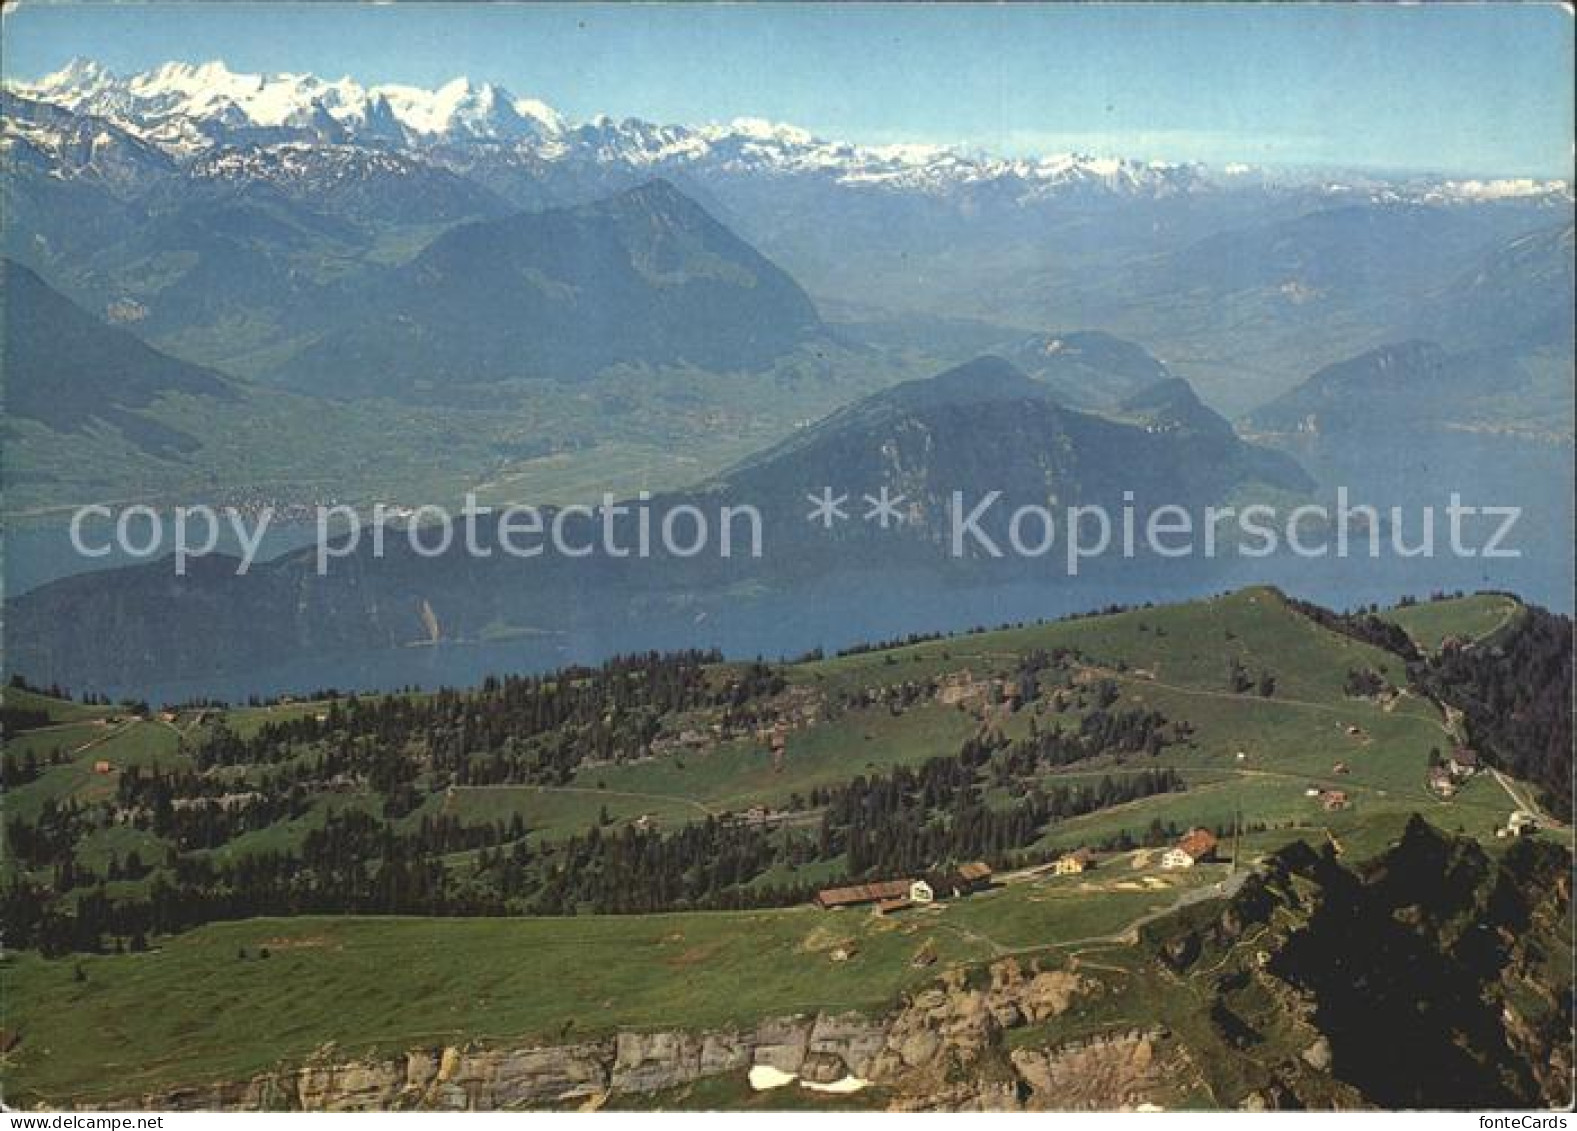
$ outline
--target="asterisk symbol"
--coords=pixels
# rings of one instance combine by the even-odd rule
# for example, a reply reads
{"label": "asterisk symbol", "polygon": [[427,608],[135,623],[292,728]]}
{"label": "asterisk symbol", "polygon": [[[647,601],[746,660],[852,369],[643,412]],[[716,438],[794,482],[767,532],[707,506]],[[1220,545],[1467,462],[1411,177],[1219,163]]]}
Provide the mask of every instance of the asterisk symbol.
{"label": "asterisk symbol", "polygon": [[866,521],[877,520],[882,529],[887,529],[890,521],[896,525],[901,525],[904,519],[897,505],[906,499],[903,494],[893,495],[885,485],[880,488],[878,496],[864,495],[863,499],[870,507],[864,515]]}
{"label": "asterisk symbol", "polygon": [[847,494],[836,495],[831,487],[824,487],[820,495],[809,494],[805,497],[814,505],[806,520],[813,522],[821,522],[825,529],[830,529],[835,519],[848,519],[848,514],[841,508],[848,498]]}

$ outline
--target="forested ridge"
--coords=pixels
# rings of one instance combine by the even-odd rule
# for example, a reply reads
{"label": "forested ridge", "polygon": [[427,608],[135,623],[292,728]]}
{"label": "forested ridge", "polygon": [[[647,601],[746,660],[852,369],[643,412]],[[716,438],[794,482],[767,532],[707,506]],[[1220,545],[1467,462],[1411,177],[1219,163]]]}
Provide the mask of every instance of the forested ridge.
{"label": "forested ridge", "polygon": [[1415,670],[1414,679],[1430,693],[1464,712],[1469,738],[1476,748],[1504,770],[1539,787],[1539,802],[1565,822],[1572,818],[1573,730],[1573,622],[1570,618],[1530,605],[1510,625],[1490,639],[1474,644],[1448,640],[1440,652]]}
{"label": "forested ridge", "polygon": [[[489,679],[475,688],[279,702],[234,710],[208,703],[154,713],[144,704],[104,705],[88,747],[130,725],[180,735],[176,756],[105,765],[31,738],[24,755],[5,754],[6,789],[32,791],[35,803],[7,809],[4,906],[8,945],[58,953],[144,947],[150,939],[217,920],[295,914],[546,915],[735,909],[792,905],[835,883],[947,874],[968,860],[1008,869],[1055,857],[1062,822],[1217,780],[1191,777],[1206,752],[1182,702],[1161,709],[1143,691],[1151,675],[1132,662],[1159,649],[1193,661],[1200,680],[1248,703],[1278,703],[1281,660],[1274,644],[1240,655],[1234,631],[1181,640],[1137,610],[1113,615],[1090,639],[1139,650],[1098,660],[1060,637],[958,660],[952,652],[972,645],[919,634],[889,650],[849,648],[841,659],[727,662],[717,652],[646,653],[544,674]],[[1564,816],[1571,755],[1571,621],[1523,606],[1491,639],[1451,641],[1429,656],[1375,610],[1340,615],[1296,604],[1296,614],[1411,662],[1340,669],[1347,701],[1380,704],[1402,684],[1462,711],[1468,738],[1489,760],[1541,788],[1541,804]],[[1165,845],[1198,820],[1186,804],[1103,826],[1081,843],[1105,851]],[[727,774],[775,774],[830,732],[836,757],[802,787],[795,778],[760,805]],[[604,780],[654,774],[666,783],[653,795],[606,792]],[[33,718],[56,700],[24,687],[18,719],[48,730],[70,727]],[[725,805],[690,802],[687,793],[718,776]],[[944,723],[957,737],[913,753],[907,746]],[[1248,596],[1234,607],[1278,618],[1277,603]],[[521,811],[508,797],[575,799]],[[1234,819],[1250,833],[1269,827],[1252,812]],[[39,789],[41,776],[78,785],[62,793]],[[1205,822],[1224,833],[1219,805]],[[924,651],[943,666],[917,666]]]}
{"label": "forested ridge", "polygon": [[[724,664],[714,653],[630,656],[538,677],[491,679],[473,691],[346,698],[241,732],[220,714],[186,747],[188,766],[127,766],[116,774],[113,798],[96,804],[46,799],[33,816],[12,816],[5,827],[13,874],[4,896],[9,942],[53,953],[147,946],[147,939],[221,919],[295,914],[561,915],[779,906],[805,901],[825,882],[931,874],[976,858],[1001,865],[1039,858],[1025,854],[1046,829],[1070,817],[1185,787],[1169,769],[1121,766],[1080,784],[1046,784],[1043,774],[1097,757],[1154,756],[1189,732],[1157,711],[1120,708],[1111,680],[1072,692],[1084,709],[1075,720],[1033,721],[1018,739],[985,725],[951,755],[796,793],[770,821],[717,813],[670,828],[611,823],[606,813],[582,833],[545,836],[520,817],[469,822],[432,806],[458,788],[505,785],[554,788],[585,768],[651,757],[660,737],[706,722],[715,736],[759,736],[781,711],[787,668],[765,663]],[[935,697],[936,680],[903,682],[831,695],[822,708],[833,716],[852,710],[900,716]],[[120,826],[151,835],[167,846],[161,858],[113,854],[101,871],[81,863],[77,848],[85,838]],[[1014,708],[1038,695],[1043,681],[1067,684],[1074,653],[1027,653],[1013,670]],[[233,845],[310,818],[325,793],[342,798],[293,846]],[[793,878],[811,866],[815,881]]]}

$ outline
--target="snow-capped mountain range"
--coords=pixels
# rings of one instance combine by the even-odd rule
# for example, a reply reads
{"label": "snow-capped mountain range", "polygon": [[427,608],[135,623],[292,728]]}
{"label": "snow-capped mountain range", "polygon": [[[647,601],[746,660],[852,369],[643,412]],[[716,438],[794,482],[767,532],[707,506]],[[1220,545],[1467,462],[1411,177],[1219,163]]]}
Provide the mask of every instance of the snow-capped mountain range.
{"label": "snow-capped mountain range", "polygon": [[[941,194],[961,189],[1001,191],[1018,202],[1083,193],[1161,198],[1203,189],[1265,184],[1266,175],[1238,165],[1208,171],[1203,165],[1067,154],[1013,160],[934,145],[867,146],[819,138],[797,127],[754,119],[690,126],[601,117],[575,124],[540,100],[519,97],[495,84],[457,78],[433,90],[398,84],[365,86],[348,77],[332,81],[308,74],[243,74],[215,61],[199,64],[176,62],[122,77],[91,60],[77,60],[35,82],[11,82],[6,93],[71,114],[70,118],[12,106],[6,116],[5,146],[37,161],[53,153],[72,169],[95,164],[94,146],[112,147],[117,165],[132,157],[240,176],[297,175],[312,160],[367,171],[369,157],[351,162],[344,147],[404,156],[464,172],[479,159],[524,163],[534,167],[595,166],[650,173],[696,172],[728,176],[813,176],[851,188]],[[1522,180],[1393,184],[1348,179],[1326,186],[1329,191],[1442,201],[1566,195],[1565,183]],[[250,151],[286,145],[295,152],[258,158]]]}
{"label": "snow-capped mountain range", "polygon": [[[197,65],[175,62],[122,78],[93,61],[78,60],[34,83],[12,83],[12,94],[107,123],[185,165],[221,149],[307,143],[404,150],[443,163],[468,163],[460,148],[503,150],[546,164],[591,164],[657,172],[700,167],[724,174],[815,174],[853,186],[938,192],[962,184],[1017,182],[1024,192],[1049,191],[1081,186],[1157,196],[1187,190],[1202,178],[1200,166],[1062,155],[1036,160],[1002,160],[935,146],[869,147],[822,139],[795,127],[750,118],[692,127],[604,117],[573,124],[544,102],[518,97],[498,85],[458,78],[431,91],[401,84],[366,87],[347,77],[331,82],[309,74],[237,74],[218,61]],[[40,145],[37,123],[30,131],[10,131]]]}
{"label": "snow-capped mountain range", "polygon": [[217,61],[197,65],[175,62],[122,78],[93,61],[79,59],[33,83],[12,83],[16,95],[107,122],[183,163],[226,146],[313,142],[431,151],[478,145],[518,150],[544,162],[576,161],[657,170],[703,165],[725,173],[810,173],[832,176],[849,184],[914,190],[1014,178],[1031,187],[1102,186],[1118,191],[1162,194],[1189,188],[1203,173],[1198,166],[1064,155],[1035,160],[1002,160],[935,146],[869,147],[822,139],[795,127],[754,119],[690,127],[602,117],[573,124],[544,102],[517,96],[498,85],[457,78],[431,91],[401,84],[366,87],[347,77],[332,82],[309,74],[239,74]]}
{"label": "snow-capped mountain range", "polygon": [[203,150],[228,131],[275,131],[328,141],[462,141],[471,140],[504,141],[558,137],[566,124],[548,105],[516,97],[494,84],[475,85],[461,77],[431,91],[397,84],[367,88],[347,77],[331,82],[309,74],[247,74],[232,72],[220,60],[197,64],[174,62],[122,78],[93,61],[78,59],[35,83],[12,84],[18,94],[118,123],[176,154]]}

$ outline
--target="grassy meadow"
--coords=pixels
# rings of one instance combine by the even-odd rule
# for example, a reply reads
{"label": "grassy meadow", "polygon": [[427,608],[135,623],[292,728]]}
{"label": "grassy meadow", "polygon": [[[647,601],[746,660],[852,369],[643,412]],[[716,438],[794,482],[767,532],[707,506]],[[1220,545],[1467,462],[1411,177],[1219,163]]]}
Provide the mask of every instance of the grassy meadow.
{"label": "grassy meadow", "polygon": [[[341,1056],[474,1041],[559,1043],[625,1028],[708,1028],[811,1010],[879,1010],[944,969],[1012,954],[1095,957],[1122,966],[1122,936],[1135,925],[1212,891],[1226,865],[1163,873],[1153,851],[1112,855],[1081,877],[1020,876],[987,893],[893,916],[800,907],[769,911],[483,919],[311,917],[216,923],[155,942],[150,952],[51,959],[11,952],[0,963],[7,1026],[26,1034],[4,1064],[10,1103],[91,1102],[204,1081],[232,1080],[307,1057],[332,1042]],[[473,822],[521,815],[537,840],[647,816],[665,828],[758,803],[779,807],[810,789],[952,753],[985,724],[1017,737],[1034,727],[1078,724],[1077,689],[1111,679],[1121,707],[1150,707],[1191,726],[1190,737],[1158,755],[1107,755],[1044,775],[1046,786],[1163,765],[1179,771],[1189,788],[1051,824],[1030,851],[1037,859],[1127,833],[1139,842],[1152,824],[1229,828],[1242,816],[1244,864],[1296,838],[1362,858],[1386,848],[1415,810],[1443,829],[1493,840],[1513,800],[1487,773],[1444,802],[1424,789],[1430,750],[1451,747],[1452,727],[1433,703],[1409,694],[1358,700],[1343,692],[1348,670],[1368,667],[1402,684],[1399,658],[1313,624],[1273,591],[1259,588],[1185,605],[993,631],[797,665],[788,670],[792,693],[831,699],[967,671],[977,679],[1012,677],[1028,651],[1075,649],[1062,709],[1051,689],[1019,710],[920,702],[896,714],[883,706],[846,708],[791,733],[780,765],[764,744],[746,737],[624,764],[583,767],[569,784],[433,790],[404,821],[444,813]],[[189,715],[170,722],[9,692],[13,702],[50,711],[50,725],[10,738],[6,748],[60,761],[6,796],[7,813],[34,815],[46,800],[90,804],[113,796],[116,776],[126,765],[180,765],[199,724]],[[1420,643],[1490,634],[1519,607],[1495,596],[1391,611]],[[376,795],[322,795],[298,818],[241,835],[216,851],[230,857],[289,847],[337,807],[379,805]],[[79,844],[79,860],[96,868],[131,851],[157,861],[167,846],[147,831],[108,826]],[[303,703],[227,711],[227,722],[241,732],[324,705]],[[1231,690],[1228,659],[1275,680],[1272,695]],[[757,882],[818,882],[832,873],[820,865]],[[1349,807],[1327,812],[1308,790],[1345,789]],[[1569,829],[1540,833],[1570,842]]]}

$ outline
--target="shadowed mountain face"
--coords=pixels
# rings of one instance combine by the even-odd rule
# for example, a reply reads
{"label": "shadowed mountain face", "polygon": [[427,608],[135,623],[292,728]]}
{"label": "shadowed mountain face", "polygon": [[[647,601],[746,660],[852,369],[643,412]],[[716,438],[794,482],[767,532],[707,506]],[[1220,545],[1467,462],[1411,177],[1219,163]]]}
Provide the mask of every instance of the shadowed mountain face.
{"label": "shadowed mountain face", "polygon": [[1326,860],[1299,859],[1301,878],[1311,889],[1305,923],[1272,958],[1268,967],[1312,1005],[1312,1023],[1330,1038],[1333,1072],[1383,1108],[1535,1106],[1570,1102],[1570,1065],[1564,1073],[1549,1059],[1569,1056],[1569,1033],[1532,1031],[1516,1014],[1517,995],[1528,993],[1547,954],[1570,944],[1559,936],[1570,891],[1569,858],[1549,844],[1521,843],[1501,860],[1490,856],[1474,841],[1446,837],[1414,815],[1400,843],[1356,877]]}
{"label": "shadowed mountain face", "polygon": [[1355,867],[1301,842],[1275,851],[1230,901],[1205,903],[1142,930],[1143,939],[1177,979],[1208,979],[1213,991],[1210,1024],[1235,1051],[1278,1070],[1269,1094],[1281,1110],[1376,1105],[1383,1109],[1466,1109],[1563,1106],[1571,1104],[1570,952],[1570,854],[1552,841],[1520,840],[1504,852],[1488,853],[1476,840],[1447,835],[1414,814],[1390,848]]}
{"label": "shadowed mountain face", "polygon": [[1290,282],[1311,293],[1334,291],[1350,296],[1393,301],[1404,298],[1409,290],[1427,288],[1430,272],[1451,271],[1455,265],[1471,260],[1484,237],[1483,232],[1448,211],[1416,205],[1378,205],[1366,204],[1317,210],[1297,217],[1207,237],[1165,262],[1158,277],[1173,285],[1207,289],[1220,294],[1286,286]]}
{"label": "shadowed mountain face", "polygon": [[196,199],[226,190],[265,185],[274,188],[282,197],[325,216],[341,218],[351,224],[373,217],[387,224],[432,224],[501,216],[516,210],[486,189],[454,173],[392,151],[344,145],[241,146],[211,150],[185,168],[187,180],[180,190],[164,195],[168,204],[179,204],[181,195]]}
{"label": "shadowed mountain face", "polygon": [[[1480,375],[1462,359],[1455,358],[1435,342],[1411,341],[1379,348],[1320,370],[1301,385],[1247,417],[1253,428],[1276,432],[1318,432],[1397,427],[1387,411],[1411,403],[1420,411],[1471,384]],[[1414,411],[1407,419],[1417,419]]]}
{"label": "shadowed mountain face", "polygon": [[1189,432],[1228,439],[1234,435],[1228,421],[1207,407],[1198,397],[1188,382],[1180,378],[1168,377],[1126,398],[1119,407],[1120,416],[1144,423],[1150,430],[1172,433]]}
{"label": "shadowed mountain face", "polygon": [[1572,224],[1542,228],[1498,245],[1425,301],[1413,322],[1423,336],[1384,345],[1323,368],[1301,384],[1253,412],[1247,420],[1253,429],[1280,433],[1334,434],[1406,430],[1444,425],[1468,429],[1513,427],[1570,440],[1572,429],[1572,369],[1574,290]]}
{"label": "shadowed mountain face", "polygon": [[1388,434],[1445,428],[1473,431],[1511,430],[1572,439],[1571,356],[1557,347],[1520,351],[1507,347],[1490,347],[1457,354],[1432,341],[1415,340],[1387,345],[1320,370],[1299,386],[1250,414],[1246,422],[1253,431],[1338,437]]}
{"label": "shadowed mountain face", "polygon": [[1455,278],[1436,299],[1433,310],[1422,320],[1422,329],[1430,336],[1458,349],[1482,349],[1490,346],[1515,349],[1550,347],[1570,353],[1573,343],[1577,289],[1574,285],[1574,226],[1570,221],[1523,235],[1493,250],[1478,264]]}
{"label": "shadowed mountain face", "polygon": [[654,181],[598,203],[463,225],[438,238],[410,263],[346,295],[346,307],[318,339],[279,370],[280,379],[337,394],[517,378],[579,378],[617,364],[689,364],[725,371],[757,369],[821,333],[815,306],[794,281],[666,182]]}
{"label": "shadowed mountain face", "polygon": [[[695,558],[667,555],[656,540],[652,558],[606,552],[600,515],[566,515],[566,542],[594,547],[588,557],[564,557],[552,549],[529,560],[499,553],[495,525],[480,524],[481,557],[457,539],[449,553],[420,557],[397,532],[381,557],[370,553],[370,538],[320,576],[310,549],[233,576],[233,562],[213,557],[182,579],[164,562],[66,579],[26,594],[11,605],[16,668],[78,686],[113,686],[248,669],[252,665],[314,662],[320,680],[350,682],[358,658],[420,644],[474,642],[512,633],[546,637],[601,638],[627,650],[632,630],[657,635],[663,625],[692,626],[698,609],[717,623],[766,598],[790,603],[851,601],[829,613],[859,625],[862,609],[831,579],[910,572],[933,587],[969,584],[993,577],[1054,579],[1057,571],[1044,558],[985,560],[971,545],[961,557],[952,551],[956,491],[969,509],[993,492],[1001,502],[979,527],[1006,545],[1008,516],[1019,506],[1051,508],[1099,504],[1115,516],[1128,504],[1140,514],[1165,503],[1200,508],[1247,489],[1302,491],[1312,484],[1292,460],[1246,445],[1181,382],[1167,382],[1134,404],[1132,420],[1111,420],[1064,409],[1047,388],[997,358],[985,357],[927,380],[904,383],[852,405],[692,492],[650,501],[654,524],[679,505],[691,505],[719,524],[720,508],[752,506],[761,514],[762,554],[749,557],[744,527],[733,558],[719,556],[716,540]],[[806,520],[809,498],[828,488],[846,496],[848,518],[831,529]],[[867,500],[883,491],[895,500],[898,518],[886,526],[865,520]],[[781,640],[744,636],[746,648],[782,647]],[[1112,569],[1167,568],[1153,562],[1114,563]]]}
{"label": "shadowed mountain face", "polygon": [[234,400],[237,391],[218,373],[175,359],[150,347],[129,332],[103,324],[50,287],[32,271],[9,260],[0,260],[0,293],[3,297],[3,352],[0,363],[4,378],[6,415],[34,420],[58,432],[81,433],[96,422],[115,426],[131,442],[151,454],[170,455],[195,447],[195,439],[136,413],[166,394],[188,394]]}
{"label": "shadowed mountain face", "polygon": [[167,155],[118,126],[98,117],[76,115],[53,105],[24,98],[7,89],[0,92],[0,109],[16,142],[7,153],[11,172],[23,170],[58,176],[58,180],[81,180],[119,193],[157,182],[176,173],[176,163]]}
{"label": "shadowed mountain face", "polygon": [[[829,487],[859,496],[885,488],[904,497],[905,537],[945,542],[954,492],[962,492],[969,510],[988,492],[1000,492],[1002,515],[1019,506],[1101,505],[1114,515],[1129,501],[1139,512],[1168,503],[1200,508],[1250,485],[1289,491],[1307,491],[1313,484],[1290,458],[1252,447],[1238,439],[1227,422],[1198,401],[1184,380],[1167,379],[1131,401],[1117,420],[1065,408],[1050,387],[1032,379],[1001,358],[987,356],[926,380],[907,382],[863,400],[752,459],[723,477],[727,491],[790,514],[810,495]],[[845,533],[852,542],[892,541],[857,524]]]}

